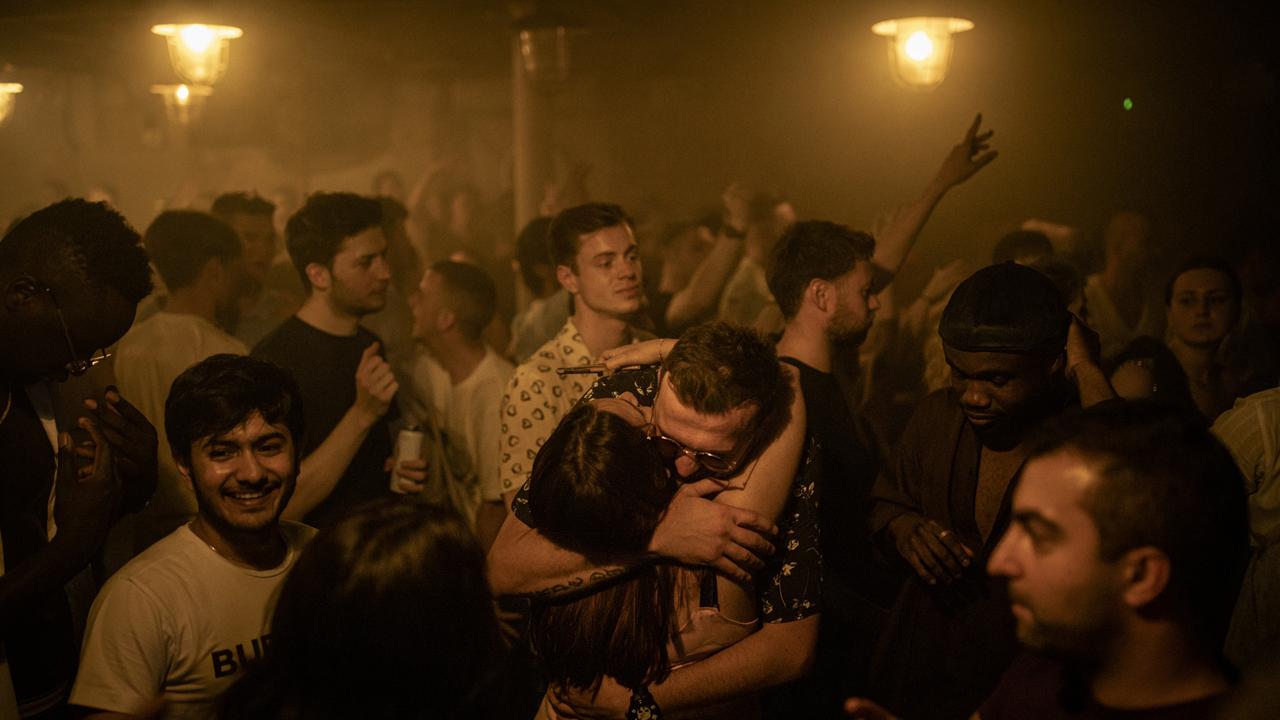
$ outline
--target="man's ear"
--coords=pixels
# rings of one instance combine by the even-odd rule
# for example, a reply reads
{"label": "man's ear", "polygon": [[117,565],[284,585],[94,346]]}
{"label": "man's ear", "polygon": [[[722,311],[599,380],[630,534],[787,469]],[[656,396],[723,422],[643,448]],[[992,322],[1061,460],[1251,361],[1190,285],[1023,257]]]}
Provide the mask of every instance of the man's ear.
{"label": "man's ear", "polygon": [[6,309],[12,311],[28,303],[41,294],[43,290],[33,278],[27,275],[20,275],[9,282],[3,289],[3,302]]}
{"label": "man's ear", "polygon": [[1145,546],[1129,551],[1122,560],[1123,599],[1129,607],[1136,609],[1146,606],[1160,596],[1167,587],[1171,577],[1171,563],[1168,556],[1162,551],[1152,546]]}
{"label": "man's ear", "polygon": [[452,309],[445,308],[438,312],[435,320],[435,324],[438,331],[444,332],[450,329],[456,325],[457,317],[456,313]]}
{"label": "man's ear", "polygon": [[320,263],[309,263],[305,268],[307,277],[311,285],[314,290],[326,291],[330,288],[332,280],[331,270],[326,266]]}
{"label": "man's ear", "polygon": [[210,257],[200,269],[198,282],[214,288],[219,287],[226,279],[228,272],[225,261],[221,258],[217,257]]}
{"label": "man's ear", "polygon": [[189,482],[193,482],[193,479],[191,469],[188,464],[184,464],[182,461],[175,458],[175,464],[181,476]]}
{"label": "man's ear", "polygon": [[556,278],[565,289],[571,294],[575,295],[579,292],[577,275],[572,268],[566,265],[558,265],[555,270]]}
{"label": "man's ear", "polygon": [[831,283],[820,278],[815,278],[810,281],[805,290],[805,301],[813,304],[815,308],[825,313],[831,309],[834,302],[834,289]]}

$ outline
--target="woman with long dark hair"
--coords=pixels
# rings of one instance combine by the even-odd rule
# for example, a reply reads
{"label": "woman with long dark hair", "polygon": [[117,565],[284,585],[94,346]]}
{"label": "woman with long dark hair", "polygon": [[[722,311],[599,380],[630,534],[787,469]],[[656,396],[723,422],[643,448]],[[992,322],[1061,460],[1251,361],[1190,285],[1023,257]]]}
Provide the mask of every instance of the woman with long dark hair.
{"label": "woman with long dark hair", "polygon": [[502,669],[502,642],[484,569],[484,556],[473,534],[451,510],[396,498],[356,511],[311,541],[283,586],[273,618],[270,650],[264,663],[255,667],[224,697],[223,718],[419,718],[462,719],[495,717],[502,693],[496,692]]}
{"label": "woman with long dark hair", "polygon": [[[670,673],[737,642],[758,628],[755,589],[705,569],[667,564],[647,564],[576,596],[534,604],[530,638],[551,685],[594,692],[606,676],[633,692],[633,710],[646,701],[648,685],[663,681]],[[536,456],[530,479],[529,508],[539,532],[560,546],[603,564],[610,557],[642,554],[680,482],[648,439],[654,427],[635,405],[620,399],[600,399],[579,404],[564,418]],[[790,409],[793,420],[757,459],[736,476],[725,481],[717,499],[776,518],[790,492],[804,433],[802,400],[796,391]],[[755,712],[755,698],[742,698],[718,707],[699,710],[699,717],[749,717]],[[549,699],[540,708],[538,718],[557,718]]]}
{"label": "woman with long dark hair", "polygon": [[1166,342],[1184,371],[1195,405],[1209,422],[1246,392],[1248,369],[1247,358],[1235,357],[1231,335],[1239,327],[1242,305],[1242,291],[1236,272],[1227,262],[1213,257],[1191,258],[1174,272],[1166,289],[1168,324]]}

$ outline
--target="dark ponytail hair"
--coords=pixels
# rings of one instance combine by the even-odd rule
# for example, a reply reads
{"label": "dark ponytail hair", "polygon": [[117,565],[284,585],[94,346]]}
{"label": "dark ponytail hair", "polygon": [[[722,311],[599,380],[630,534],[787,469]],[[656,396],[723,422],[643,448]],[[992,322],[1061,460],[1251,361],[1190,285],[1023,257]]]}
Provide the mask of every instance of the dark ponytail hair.
{"label": "dark ponytail hair", "polygon": [[[539,532],[560,546],[581,553],[598,564],[609,565],[609,558],[643,553],[675,489],[662,461],[641,430],[619,416],[583,402],[567,414],[539,451],[530,478],[530,509]],[[532,644],[551,683],[595,691],[606,674],[631,689],[662,681],[669,672],[668,642],[675,638],[675,600],[679,570],[671,565],[649,565],[591,587],[588,594],[540,601],[534,604],[530,631]]]}

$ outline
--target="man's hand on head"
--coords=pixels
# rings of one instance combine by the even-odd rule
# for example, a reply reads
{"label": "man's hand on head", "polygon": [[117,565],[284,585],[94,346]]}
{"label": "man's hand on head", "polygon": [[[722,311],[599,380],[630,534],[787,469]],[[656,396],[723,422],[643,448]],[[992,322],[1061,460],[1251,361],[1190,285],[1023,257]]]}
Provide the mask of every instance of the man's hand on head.
{"label": "man's hand on head", "polygon": [[369,419],[376,420],[381,417],[388,411],[391,402],[398,390],[398,384],[388,362],[378,354],[380,343],[374,341],[363,352],[355,373],[356,387],[356,396],[355,407],[364,412]]}
{"label": "man's hand on head", "polygon": [[774,548],[765,536],[777,534],[777,528],[759,514],[749,510],[716,503],[706,497],[723,489],[723,482],[709,478],[685,485],[674,495],[655,531],[649,545],[650,552],[682,563],[709,565],[725,575],[744,582],[751,582],[752,574],[765,567],[761,557],[773,554]]}
{"label": "man's hand on head", "polygon": [[636,343],[632,343],[603,351],[599,357],[599,362],[605,366],[605,370],[611,373],[626,367],[649,365],[660,363],[676,344],[676,340],[665,338],[659,338]]}

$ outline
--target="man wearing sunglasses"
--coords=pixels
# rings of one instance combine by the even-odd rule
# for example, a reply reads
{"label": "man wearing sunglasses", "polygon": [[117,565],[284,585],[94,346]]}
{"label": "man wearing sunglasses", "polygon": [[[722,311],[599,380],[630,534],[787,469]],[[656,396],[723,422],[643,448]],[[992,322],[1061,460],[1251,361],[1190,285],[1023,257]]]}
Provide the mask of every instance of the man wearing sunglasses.
{"label": "man wearing sunglasses", "polygon": [[85,400],[86,416],[76,420],[86,439],[76,450],[54,416],[51,384],[85,372],[108,356],[104,350],[125,334],[133,320],[137,304],[151,291],[150,270],[137,233],[108,205],[76,199],[58,202],[21,220],[0,241],[0,644],[0,715],[17,710],[26,714],[63,707],[76,658],[73,625],[64,585],[95,557],[118,513],[141,508],[155,488],[156,433],[147,420],[112,388],[100,399]]}
{"label": "man wearing sunglasses", "polygon": [[[668,464],[671,475],[686,483],[673,499],[653,535],[647,558],[615,558],[604,566],[595,565],[582,556],[554,545],[532,528],[527,486],[514,497],[511,513],[488,556],[494,592],[545,597],[576,591],[621,574],[636,563],[662,561],[709,565],[725,575],[756,584],[762,628],[730,648],[686,668],[650,689],[659,707],[671,711],[742,697],[803,675],[811,661],[818,626],[820,569],[813,486],[798,476],[780,520],[781,530],[773,546],[761,536],[771,532],[771,520],[751,511],[712,502],[704,497],[723,489],[728,477],[749,477],[749,465],[780,429],[786,412],[777,412],[789,398],[788,382],[771,345],[754,331],[724,323],[711,323],[690,328],[672,348],[670,341],[653,341],[616,357],[642,358],[650,348],[661,364],[615,372],[593,384],[582,400],[613,398],[633,404],[644,417],[644,430]],[[608,680],[598,694],[564,693],[559,698],[585,717],[612,716],[625,709],[631,695]]]}

